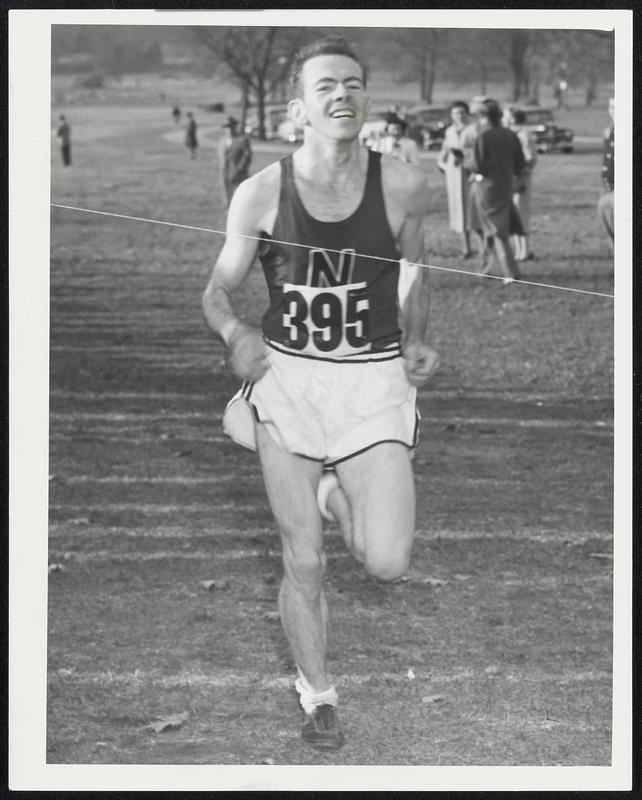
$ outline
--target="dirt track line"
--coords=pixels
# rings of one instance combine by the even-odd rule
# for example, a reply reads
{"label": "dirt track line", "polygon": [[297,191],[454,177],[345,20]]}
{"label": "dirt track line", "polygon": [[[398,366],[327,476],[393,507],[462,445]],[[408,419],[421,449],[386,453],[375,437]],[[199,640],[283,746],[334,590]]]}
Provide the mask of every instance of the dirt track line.
{"label": "dirt track line", "polygon": [[[182,401],[187,400],[211,400],[211,396],[207,394],[188,394],[175,392],[115,391],[100,392],[52,389],[50,393],[51,398],[72,399],[95,399],[101,401],[109,399],[177,399]],[[479,391],[462,393],[458,390],[423,389],[419,391],[419,396],[443,399],[456,399],[468,402],[487,399],[498,400],[498,392],[487,392]],[[560,393],[519,393],[511,392],[509,399],[519,402],[542,402],[543,404],[560,401]],[[574,398],[579,401],[606,402],[612,402],[612,396],[602,397]]]}
{"label": "dirt track line", "polygon": [[[84,512],[73,518],[52,522],[52,534],[63,535],[56,530],[71,525],[83,526],[80,531],[72,532],[66,529],[64,534],[86,536],[88,529],[97,536],[104,531],[132,531],[131,535],[142,535],[134,533],[140,528],[127,528],[107,526],[92,523],[87,515],[97,511],[104,512],[141,512],[147,514],[173,515],[177,519],[184,520],[186,512],[193,511],[212,515],[221,510],[248,511],[256,512],[260,507],[253,505],[237,505],[233,503],[164,505],[129,503],[108,504],[80,504],[76,505],[64,504],[51,505],[49,510]],[[522,529],[508,531],[499,529],[493,531],[444,529],[434,530],[418,529],[414,537],[419,540],[436,541],[443,539],[461,540],[500,539],[557,543],[571,542],[580,543],[594,540],[613,541],[613,530],[600,530],[574,531],[566,529],[560,530],[546,528],[526,530]],[[214,537],[228,532],[233,535],[246,535],[251,538],[266,529],[252,525],[245,528],[228,528],[221,530],[214,528],[205,534],[184,534],[188,536],[210,535]],[[326,536],[341,536],[335,527],[325,532]],[[142,536],[155,537],[158,526],[152,531],[147,530]],[[160,538],[169,538],[167,534],[161,534]],[[265,508],[266,518],[270,512]]]}
{"label": "dirt track line", "polygon": [[53,389],[50,393],[50,397],[58,399],[95,400],[100,401],[130,399],[153,400],[157,399],[162,400],[178,400],[182,401],[191,400],[206,401],[211,400],[211,396],[207,394],[200,394],[172,392],[85,392],[58,390]]}
{"label": "dirt track line", "polygon": [[[126,552],[109,551],[71,552],[50,550],[49,555],[49,563],[59,564],[109,562],[154,562],[166,560],[177,561],[183,560],[216,561],[237,561],[251,558],[280,557],[280,550],[270,549],[271,540],[266,540],[265,547],[259,549],[211,550],[158,550],[151,552],[137,550]],[[504,587],[519,586],[530,586],[540,589],[558,588],[564,579],[556,576],[550,576],[539,580],[517,579],[500,579],[497,584]],[[612,573],[601,572],[589,577],[583,577],[583,582],[593,581],[612,580]],[[333,552],[330,560],[353,558],[349,552]],[[409,583],[422,583],[422,576],[414,580],[410,578]],[[468,580],[470,576],[464,575],[454,580]],[[212,545],[218,544],[214,534],[211,538]]]}
{"label": "dirt track line", "polygon": [[95,420],[116,421],[160,421],[170,419],[211,419],[210,415],[204,411],[184,412],[161,412],[157,413],[139,412],[87,412],[83,411],[73,412],[54,412],[50,412],[50,418],[57,421]]}
{"label": "dirt track line", "polygon": [[[63,537],[88,539],[92,537],[119,536],[136,539],[195,539],[232,536],[238,538],[251,538],[264,535],[269,536],[276,535],[276,527],[254,528],[250,530],[229,527],[223,529],[219,528],[208,530],[189,531],[175,526],[158,526],[151,530],[139,528],[128,528],[120,526],[105,526],[89,525],[88,520],[84,519],[72,519],[62,523],[55,523],[50,526],[49,534],[51,539]],[[339,538],[339,534],[337,530],[327,535]],[[75,529],[70,529],[70,524]]]}
{"label": "dirt track line", "polygon": [[200,503],[173,505],[168,505],[149,503],[100,503],[94,504],[88,503],[68,504],[53,504],[49,506],[50,511],[72,511],[107,512],[111,513],[118,512],[137,512],[145,514],[171,514],[181,518],[186,511],[201,512],[212,514],[222,510],[247,511],[256,512],[260,508],[255,505],[238,505],[234,503],[214,503],[208,504]]}
{"label": "dirt track line", "polygon": [[[151,348],[144,348],[139,345],[135,350],[127,350],[120,346],[108,346],[94,345],[90,348],[92,354],[114,355],[126,359],[133,359],[137,361],[153,361],[174,366],[186,365],[191,366],[201,366],[205,369],[211,360],[212,352],[204,348],[195,352],[193,348],[188,354],[178,350],[174,353],[170,353]],[[89,348],[78,346],[71,347],[54,345],[50,347],[50,351],[56,353],[60,352],[69,353],[87,353]]]}
{"label": "dirt track line", "polygon": [[[191,673],[186,672],[168,676],[151,671],[137,670],[130,672],[81,672],[71,669],[61,669],[49,674],[49,682],[69,680],[75,683],[99,685],[148,683],[164,688],[186,687],[195,685],[218,688],[253,688],[259,686],[263,688],[291,687],[295,677],[269,677],[255,673],[240,674],[229,670],[216,670],[216,674]],[[446,684],[479,679],[492,679],[505,680],[507,676],[514,682],[539,684],[543,681],[554,679],[556,683],[564,685],[600,681],[611,681],[611,672],[601,671],[567,672],[560,675],[553,673],[531,672],[517,676],[513,673],[503,674],[507,671],[492,667],[477,671],[467,667],[440,674],[429,672],[424,673],[414,668],[415,678],[411,681],[405,671],[393,673],[388,672],[340,675],[332,678],[336,686],[362,685],[374,682],[394,683],[411,687],[421,684]]]}
{"label": "dirt track line", "polygon": [[[598,428],[610,431],[613,426],[613,421],[597,420],[579,420],[539,419],[478,417],[422,416],[422,422],[433,424],[446,424],[455,426],[478,425],[529,428],[564,428],[573,429],[584,428],[589,429]],[[96,412],[92,411],[60,412],[50,412],[50,418],[55,421],[69,421],[74,422],[82,420],[129,421],[154,421],[203,419],[209,422],[213,417],[208,411],[176,412],[161,412],[157,413],[141,412]]]}
{"label": "dirt track line", "polygon": [[195,486],[210,485],[232,482],[237,480],[237,474],[226,474],[226,475],[202,477],[176,476],[167,477],[129,476],[104,476],[98,477],[87,475],[65,476],[61,478],[62,483],[73,485],[98,484],[114,485],[125,484],[179,485]]}
{"label": "dirt track line", "polygon": [[422,421],[434,424],[442,424],[446,422],[450,425],[460,426],[473,425],[491,425],[533,428],[603,428],[607,430],[613,426],[613,421],[595,420],[588,421],[584,420],[532,419],[465,417],[428,417],[422,415]]}
{"label": "dirt track line", "polygon": [[[149,444],[150,442],[167,441],[171,441],[170,437],[159,436],[157,433],[151,432],[146,436],[139,436],[135,437],[130,435],[115,436],[111,434],[112,429],[91,428],[91,431],[86,430],[84,436],[90,435],[99,438],[103,438],[111,444],[123,442],[130,445],[143,444]],[[199,445],[206,442],[214,443],[229,442],[232,441],[224,434],[210,436],[202,435],[199,431],[198,440]],[[50,441],[78,442],[78,435],[73,433],[67,434],[54,432],[50,434]],[[119,428],[119,432],[123,433],[128,430],[140,431],[140,426],[133,426],[133,427]],[[176,434],[175,439],[186,438]]]}
{"label": "dirt track line", "polygon": [[[184,560],[215,561],[232,561],[250,558],[265,558],[267,551],[263,549],[222,551],[218,550],[163,551],[147,552],[136,551],[124,553],[120,553],[112,551],[94,551],[85,553],[75,552],[70,553],[53,551],[49,552],[49,562],[62,564],[96,562],[143,562],[169,560],[175,561]],[[348,557],[347,553],[341,554],[341,557]],[[272,555],[278,555],[275,551]]]}
{"label": "dirt track line", "polygon": [[540,531],[529,531],[519,530],[510,532],[501,530],[491,531],[466,531],[444,530],[430,532],[418,531],[414,534],[416,539],[435,541],[442,539],[450,539],[462,541],[492,538],[497,540],[504,539],[521,541],[526,540],[544,543],[554,543],[561,544],[565,542],[582,543],[596,539],[611,542],[613,538],[613,532],[604,530],[596,531],[577,531],[563,530],[557,531],[552,529]]}
{"label": "dirt track line", "polygon": [[[132,538],[157,539],[207,539],[219,537],[252,538],[263,535],[276,536],[276,526],[243,528],[233,527],[192,530],[187,530],[183,527],[171,526],[156,526],[152,528],[132,528],[120,526],[103,526],[90,523],[87,518],[78,518],[50,524],[50,539],[66,537],[88,539],[92,537],[121,536]],[[612,542],[614,533],[605,530],[575,531],[548,529],[539,529],[507,533],[506,531],[466,531],[445,529],[437,531],[418,530],[414,538],[423,541],[437,541],[444,539],[467,541],[491,538],[496,540],[503,539],[561,544],[566,542],[581,543],[596,540]],[[338,529],[333,528],[326,531],[324,537],[331,539],[341,539]]]}

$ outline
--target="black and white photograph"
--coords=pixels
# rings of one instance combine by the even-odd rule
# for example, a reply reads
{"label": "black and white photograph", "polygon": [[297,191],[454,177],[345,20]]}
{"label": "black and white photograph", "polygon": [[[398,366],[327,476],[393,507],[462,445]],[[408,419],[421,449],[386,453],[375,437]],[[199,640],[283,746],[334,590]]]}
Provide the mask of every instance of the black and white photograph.
{"label": "black and white photograph", "polygon": [[10,563],[9,786],[17,790],[622,790],[631,789],[631,135],[632,12],[623,10],[270,11],[11,11],[9,15]]}

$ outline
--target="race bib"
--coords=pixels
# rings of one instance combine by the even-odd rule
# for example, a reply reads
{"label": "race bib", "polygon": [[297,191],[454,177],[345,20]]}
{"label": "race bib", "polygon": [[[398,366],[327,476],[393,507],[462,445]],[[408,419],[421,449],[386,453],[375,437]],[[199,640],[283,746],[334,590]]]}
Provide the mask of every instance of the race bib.
{"label": "race bib", "polygon": [[283,287],[283,344],[303,353],[336,358],[370,350],[370,305],[365,282],[344,285],[319,287],[286,283]]}

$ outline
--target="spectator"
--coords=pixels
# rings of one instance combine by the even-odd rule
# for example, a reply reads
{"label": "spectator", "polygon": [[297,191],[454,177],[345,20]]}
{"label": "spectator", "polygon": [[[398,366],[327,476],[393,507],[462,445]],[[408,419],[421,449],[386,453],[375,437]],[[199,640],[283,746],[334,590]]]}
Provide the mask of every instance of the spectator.
{"label": "spectator", "polygon": [[609,98],[608,111],[612,123],[604,131],[603,148],[603,160],[601,173],[603,192],[598,202],[598,211],[606,231],[612,243],[614,239],[614,111],[615,107],[614,98]]}
{"label": "spectator", "polygon": [[411,164],[415,166],[419,166],[419,150],[416,142],[405,135],[407,128],[407,122],[394,114],[389,113],[386,120],[386,128],[384,136],[374,143],[371,149],[384,154],[391,155],[403,162]]}
{"label": "spectator", "polygon": [[223,126],[224,134],[219,151],[219,158],[226,206],[229,206],[231,198],[239,184],[248,178],[252,155],[251,144],[248,136],[239,133],[239,122],[231,116]]}
{"label": "spectator", "polygon": [[513,235],[513,251],[517,261],[531,260],[533,256],[530,250],[529,238],[530,234],[531,201],[532,187],[532,173],[537,161],[537,153],[535,136],[524,127],[526,119],[524,112],[520,110],[507,107],[504,112],[503,119],[505,125],[516,134],[520,142],[525,163],[521,176],[515,179],[513,201],[517,209],[523,229],[523,235]]}
{"label": "spectator", "polygon": [[64,115],[60,115],[59,119],[60,124],[57,131],[57,136],[61,141],[61,153],[64,166],[71,166],[71,128]]}
{"label": "spectator", "polygon": [[190,151],[191,158],[194,159],[197,157],[198,140],[197,139],[197,124],[192,113],[187,111],[188,122],[187,126],[185,143]]}
{"label": "spectator", "polygon": [[567,98],[568,84],[565,79],[562,78],[557,81],[555,88],[554,93],[557,103],[558,109],[563,109],[568,110]]}
{"label": "spectator", "polygon": [[588,74],[587,80],[586,97],[586,107],[591,107],[597,98],[597,77],[596,73],[591,69]]}
{"label": "spectator", "polygon": [[[488,99],[481,104],[478,116],[480,131],[475,141],[471,169],[475,173],[471,191],[471,223],[485,242],[484,262],[491,253],[504,275],[504,284],[510,283],[520,276],[509,242],[510,234],[524,234],[519,217],[512,200],[514,176],[520,176],[524,168],[524,158],[519,140],[515,133],[501,126],[501,110],[496,100]],[[481,272],[487,272],[488,264],[484,263]]]}
{"label": "spectator", "polygon": [[181,111],[178,105],[175,105],[172,111],[172,116],[175,124],[177,125],[180,123],[181,117]]}
{"label": "spectator", "polygon": [[477,133],[475,126],[470,123],[468,105],[462,101],[455,101],[450,110],[452,123],[446,130],[443,144],[437,163],[438,168],[445,174],[450,228],[453,232],[461,234],[463,258],[471,258],[470,235],[469,191],[470,185],[470,165],[474,143]]}

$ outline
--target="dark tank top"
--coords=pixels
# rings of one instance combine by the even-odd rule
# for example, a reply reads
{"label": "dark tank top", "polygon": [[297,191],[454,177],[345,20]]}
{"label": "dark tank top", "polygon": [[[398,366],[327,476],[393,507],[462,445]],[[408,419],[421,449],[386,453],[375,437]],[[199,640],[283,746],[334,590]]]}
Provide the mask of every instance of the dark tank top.
{"label": "dark tank top", "polygon": [[270,305],[262,320],[263,333],[271,346],[288,354],[350,363],[399,357],[400,351],[397,295],[400,257],[386,216],[381,179],[381,154],[370,151],[364,194],[358,207],[347,219],[335,222],[318,221],[307,212],[300,198],[294,181],[292,155],[281,160],[281,184],[278,211],[272,235],[263,232],[259,248],[259,256],[268,286]]}

